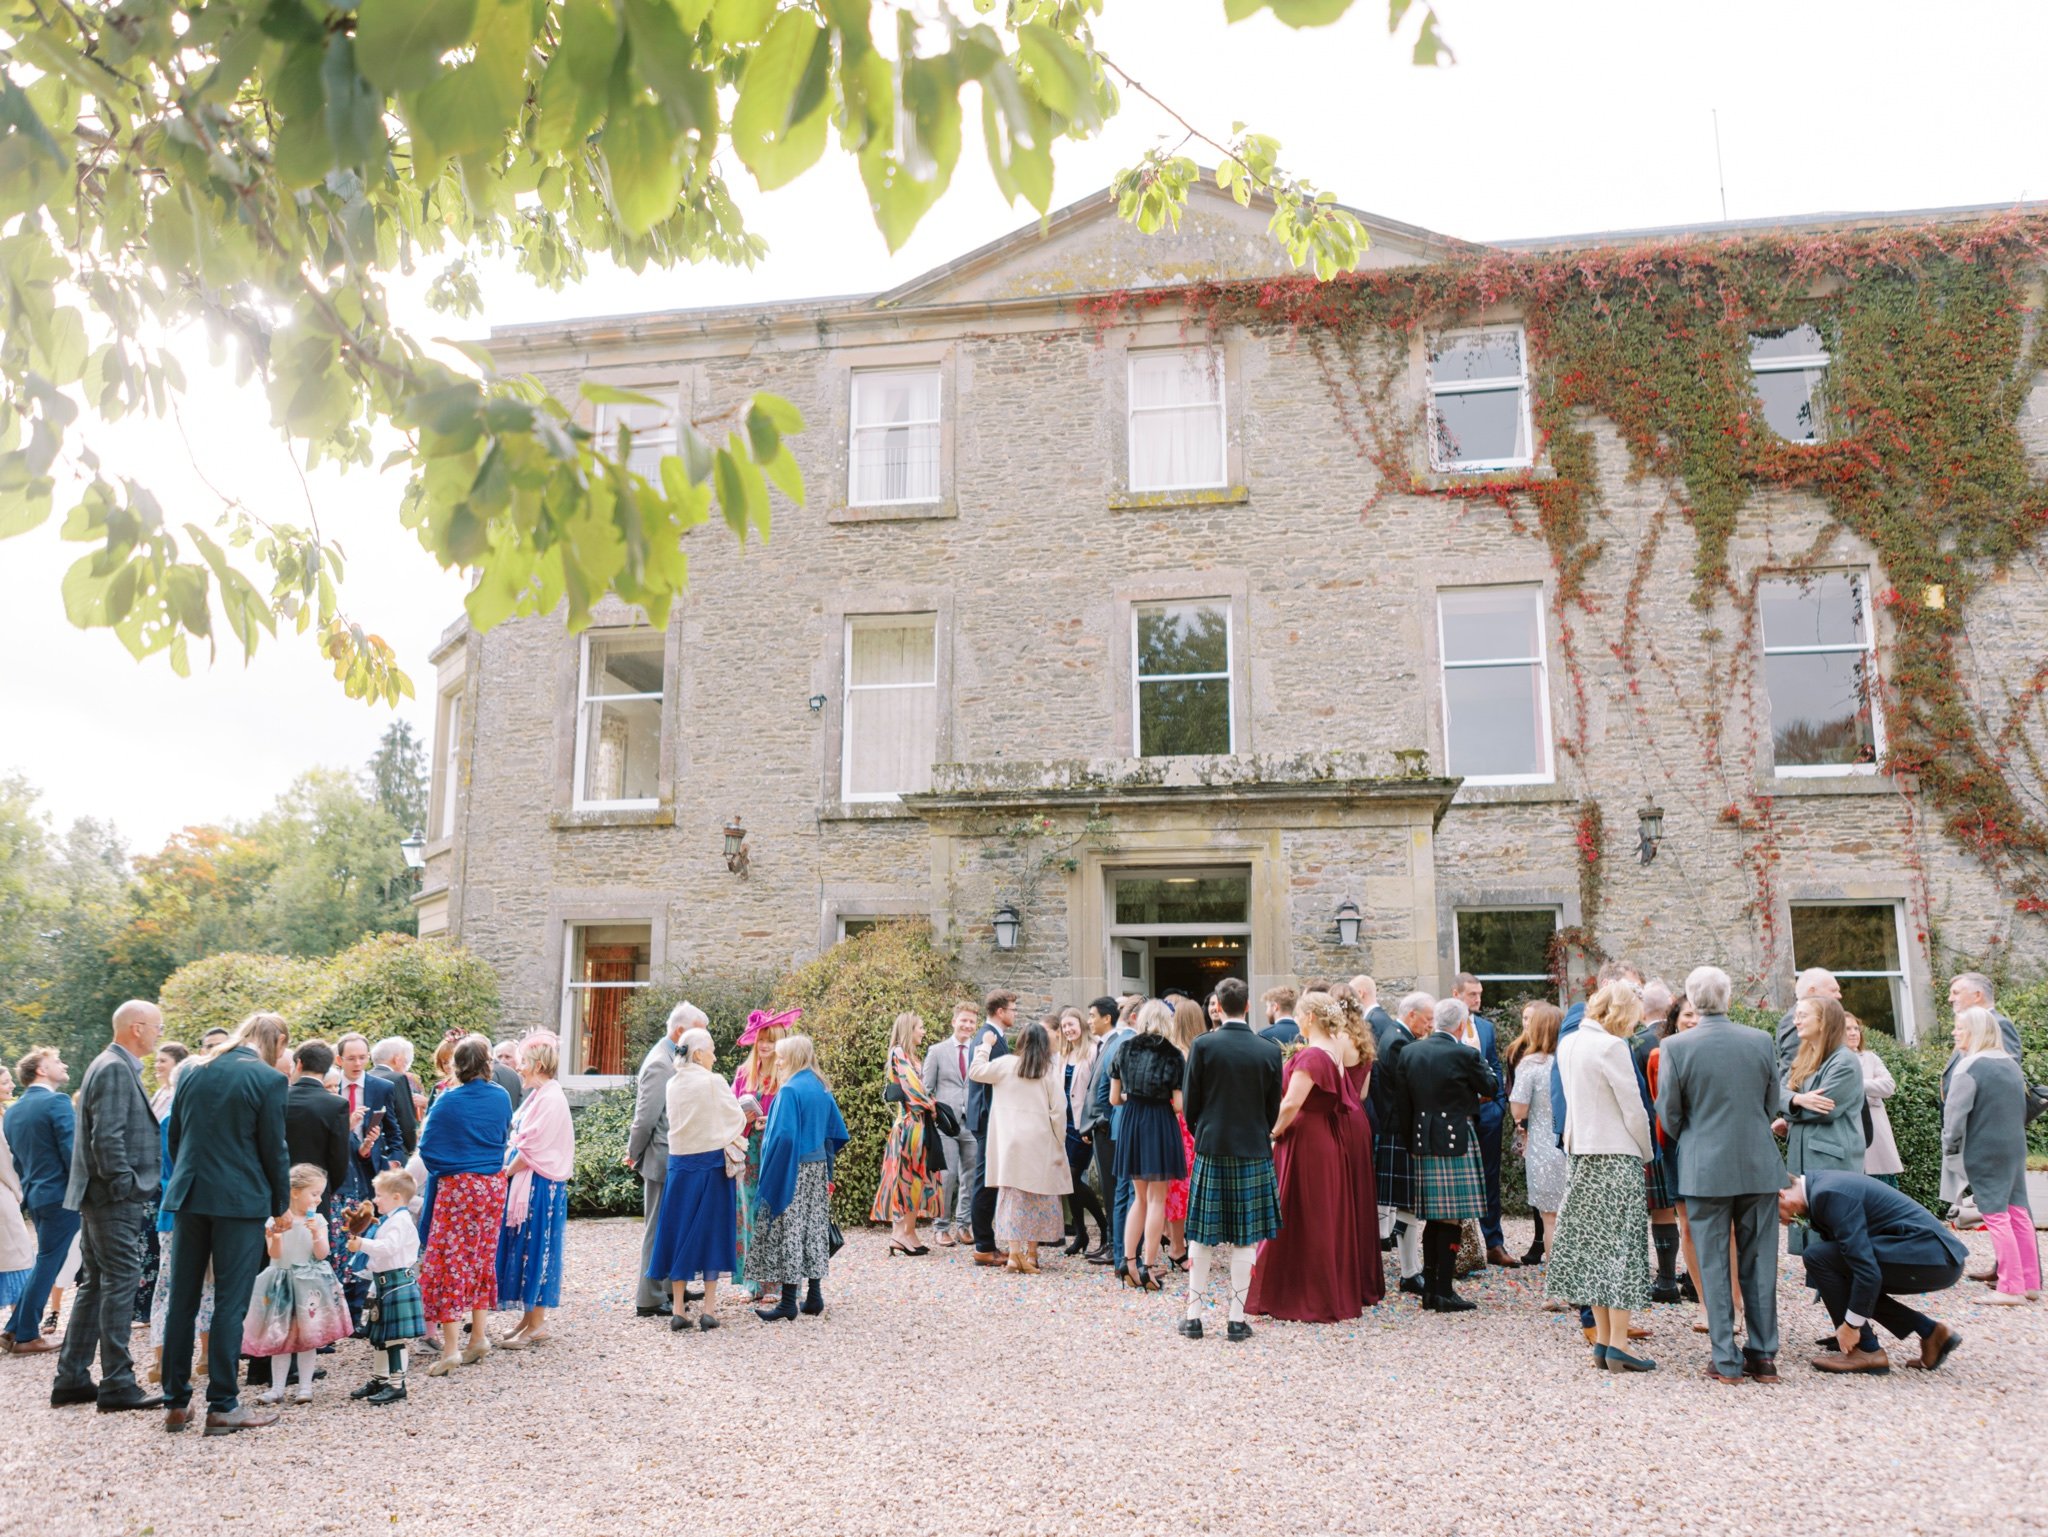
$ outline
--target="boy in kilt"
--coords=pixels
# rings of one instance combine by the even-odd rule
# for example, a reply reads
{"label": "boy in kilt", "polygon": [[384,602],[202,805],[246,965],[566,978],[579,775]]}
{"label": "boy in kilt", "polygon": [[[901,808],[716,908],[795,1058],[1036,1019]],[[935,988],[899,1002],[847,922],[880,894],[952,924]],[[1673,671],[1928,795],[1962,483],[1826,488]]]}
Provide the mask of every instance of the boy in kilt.
{"label": "boy in kilt", "polygon": [[381,1406],[406,1400],[407,1343],[426,1334],[423,1301],[414,1270],[420,1255],[419,1236],[409,1205],[416,1193],[416,1181],[402,1169],[388,1169],[376,1174],[373,1184],[377,1221],[365,1232],[349,1238],[350,1264],[370,1273],[375,1288],[366,1310],[367,1336],[372,1348],[385,1351],[386,1369],[352,1392],[350,1397]]}
{"label": "boy in kilt", "polygon": [[1432,1034],[1404,1050],[1400,1060],[1403,1095],[1410,1113],[1410,1145],[1414,1211],[1424,1222],[1424,1310],[1444,1312],[1470,1312],[1476,1305],[1456,1295],[1452,1284],[1461,1222],[1483,1218],[1487,1205],[1484,1172],[1475,1117],[1496,1092],[1497,1080],[1480,1055],[1463,1046],[1458,1037],[1469,1014],[1463,1002],[1448,997],[1435,1005]]}
{"label": "boy in kilt", "polygon": [[1196,1038],[1189,1049],[1183,1093],[1183,1116],[1196,1144],[1186,1223],[1189,1257],[1187,1313],[1178,1330],[1185,1339],[1203,1338],[1202,1307],[1214,1246],[1230,1246],[1227,1338],[1234,1343],[1251,1337],[1244,1310],[1258,1244],[1278,1233],[1281,1221],[1270,1137],[1281,1103],[1281,1049],[1252,1031],[1245,1018],[1249,995],[1245,983],[1232,977],[1219,984],[1214,995],[1224,1017],[1217,1028]]}

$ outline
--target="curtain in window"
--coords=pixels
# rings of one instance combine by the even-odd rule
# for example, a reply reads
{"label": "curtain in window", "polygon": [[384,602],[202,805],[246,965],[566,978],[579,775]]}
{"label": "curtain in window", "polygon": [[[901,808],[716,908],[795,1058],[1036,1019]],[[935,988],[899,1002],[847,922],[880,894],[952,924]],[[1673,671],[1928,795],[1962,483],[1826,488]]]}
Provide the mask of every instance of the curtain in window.
{"label": "curtain in window", "polygon": [[1174,352],[1133,357],[1130,378],[1130,486],[1132,490],[1221,486],[1225,481],[1220,361],[1203,352]]}
{"label": "curtain in window", "polygon": [[854,628],[849,635],[847,714],[845,733],[846,793],[856,796],[909,793],[929,789],[935,752],[937,694],[935,684],[933,623],[929,618],[900,625]]}
{"label": "curtain in window", "polygon": [[[584,1024],[580,1066],[585,1073],[618,1074],[625,1072],[625,1008],[631,989],[622,985],[589,987],[582,991]],[[624,984],[634,982],[641,951],[633,945],[590,945],[585,948],[584,981],[592,983]]]}
{"label": "curtain in window", "polygon": [[851,501],[857,505],[891,502],[934,501],[939,498],[939,378],[935,372],[856,374],[853,398],[855,428]]}

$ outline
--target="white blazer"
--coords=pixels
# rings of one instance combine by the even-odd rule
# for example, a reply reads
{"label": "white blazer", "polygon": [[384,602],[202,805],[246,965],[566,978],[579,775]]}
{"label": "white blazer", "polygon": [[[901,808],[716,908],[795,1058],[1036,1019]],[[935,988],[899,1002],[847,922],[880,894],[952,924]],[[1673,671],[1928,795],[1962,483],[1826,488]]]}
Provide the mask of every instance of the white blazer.
{"label": "white blazer", "polygon": [[1628,1040],[1610,1034],[1588,1021],[1558,1042],[1557,1061],[1565,1092],[1566,1114],[1562,1146],[1567,1153],[1582,1155],[1631,1155],[1646,1162],[1652,1155],[1651,1132],[1635,1073]]}

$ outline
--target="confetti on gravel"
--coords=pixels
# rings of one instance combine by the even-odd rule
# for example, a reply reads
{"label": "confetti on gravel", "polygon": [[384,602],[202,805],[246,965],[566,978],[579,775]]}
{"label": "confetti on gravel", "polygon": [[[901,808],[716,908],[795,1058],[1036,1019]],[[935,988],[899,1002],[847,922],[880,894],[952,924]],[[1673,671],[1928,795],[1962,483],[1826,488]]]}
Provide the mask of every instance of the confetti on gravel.
{"label": "confetti on gravel", "polygon": [[1994,1534],[2031,1530],[2048,1503],[2048,1309],[1971,1307],[1969,1282],[1933,1304],[1967,1339],[1941,1371],[1838,1381],[1806,1367],[1826,1320],[1789,1263],[1781,1270],[1782,1385],[1726,1389],[1698,1376],[1708,1354],[1693,1306],[1653,1309],[1655,1375],[1625,1379],[1592,1372],[1573,1317],[1542,1312],[1536,1272],[1489,1272],[1460,1284],[1481,1311],[1441,1318],[1402,1298],[1349,1325],[1255,1324],[1249,1343],[1224,1341],[1220,1292],[1203,1342],[1177,1336],[1185,1283],[1142,1297],[1077,1259],[1051,1257],[1038,1278],[973,1267],[962,1249],[890,1259],[881,1233],[852,1233],[828,1283],[826,1316],[765,1326],[727,1296],[717,1332],[677,1334],[631,1310],[637,1222],[571,1223],[565,1305],[552,1343],[430,1380],[416,1361],[408,1403],[379,1410],[346,1398],[370,1367],[366,1345],[344,1342],[309,1407],[288,1406],[278,1426],[223,1439],[165,1435],[159,1416],[48,1409],[51,1357],[0,1360],[0,1533],[38,1536],[245,1533],[628,1534],[1026,1534],[1535,1532],[1550,1537],[1613,1533]]}

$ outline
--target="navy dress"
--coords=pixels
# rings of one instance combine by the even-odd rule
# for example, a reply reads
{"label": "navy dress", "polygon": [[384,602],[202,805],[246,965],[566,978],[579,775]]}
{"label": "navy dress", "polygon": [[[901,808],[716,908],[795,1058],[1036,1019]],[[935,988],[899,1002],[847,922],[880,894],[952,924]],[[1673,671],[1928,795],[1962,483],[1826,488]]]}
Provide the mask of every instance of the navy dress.
{"label": "navy dress", "polygon": [[1122,1121],[1116,1139],[1116,1173],[1120,1180],[1172,1181],[1187,1178],[1188,1170],[1180,1123],[1172,1105],[1172,1095],[1180,1089],[1186,1066],[1177,1047],[1164,1036],[1140,1034],[1126,1042],[1117,1060],[1117,1074],[1125,1099]]}

